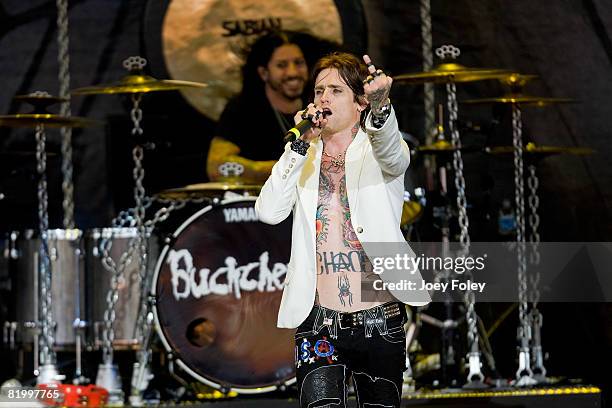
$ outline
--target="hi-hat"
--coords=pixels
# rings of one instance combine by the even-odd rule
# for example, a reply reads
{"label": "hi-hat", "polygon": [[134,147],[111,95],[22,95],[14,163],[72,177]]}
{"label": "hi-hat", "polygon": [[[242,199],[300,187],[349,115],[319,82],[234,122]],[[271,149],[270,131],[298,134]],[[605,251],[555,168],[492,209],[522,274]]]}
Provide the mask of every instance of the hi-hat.
{"label": "hi-hat", "polygon": [[[524,154],[536,156],[546,156],[560,154],[583,155],[589,155],[594,153],[593,149],[581,147],[546,146],[544,145],[538,146],[531,142],[524,146],[523,152]],[[495,146],[493,147],[486,147],[485,151],[490,154],[509,154],[514,152],[514,146]]]}
{"label": "hi-hat", "polygon": [[131,74],[124,77],[119,81],[111,84],[101,85],[79,88],[71,91],[72,94],[78,95],[101,94],[129,94],[176,90],[190,88],[204,88],[208,86],[207,84],[196,82],[177,80],[160,80],[147,75],[137,74]]}
{"label": "hi-hat", "polygon": [[404,74],[398,75],[393,77],[394,81],[404,82],[410,84],[418,84],[431,82],[434,83],[443,83],[451,81],[456,82],[469,82],[492,79],[501,79],[509,76],[509,71],[500,69],[476,68],[471,68],[452,62],[446,62],[438,65],[428,71]]}
{"label": "hi-hat", "polygon": [[491,104],[495,103],[508,104],[518,104],[524,106],[533,106],[542,107],[554,104],[572,103],[577,102],[573,99],[535,96],[520,94],[512,94],[512,93],[500,97],[482,98],[466,100],[460,102],[468,104]]}
{"label": "hi-hat", "polygon": [[257,193],[261,190],[262,186],[258,185],[243,184],[235,181],[233,182],[213,182],[194,184],[182,187],[165,190],[158,193],[157,197],[164,199],[180,199],[192,197],[212,197],[221,195],[226,192],[245,193]]}
{"label": "hi-hat", "polygon": [[99,124],[101,122],[81,117],[65,116],[48,113],[31,113],[27,114],[0,115],[0,126],[16,128],[31,128],[40,125],[49,128],[60,128],[65,127],[78,128],[94,126]]}
{"label": "hi-hat", "polygon": [[28,103],[33,106],[37,109],[44,109],[49,106],[59,103],[67,102],[69,98],[65,98],[51,95],[45,92],[34,92],[34,93],[23,95],[18,95],[13,98],[15,100]]}

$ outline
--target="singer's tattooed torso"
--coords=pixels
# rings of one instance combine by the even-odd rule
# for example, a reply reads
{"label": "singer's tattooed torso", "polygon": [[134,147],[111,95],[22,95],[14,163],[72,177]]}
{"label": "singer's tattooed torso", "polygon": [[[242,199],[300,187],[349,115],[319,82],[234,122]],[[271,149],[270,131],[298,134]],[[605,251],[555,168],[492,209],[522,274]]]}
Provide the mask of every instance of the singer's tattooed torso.
{"label": "singer's tattooed torso", "polygon": [[332,309],[346,312],[364,309],[392,300],[391,296],[386,292],[379,293],[378,299],[362,299],[361,292],[361,284],[363,279],[372,280],[376,277],[359,240],[352,226],[345,177],[345,166],[325,155],[322,155],[319,184],[319,190],[316,217],[317,277],[317,298],[320,305]]}

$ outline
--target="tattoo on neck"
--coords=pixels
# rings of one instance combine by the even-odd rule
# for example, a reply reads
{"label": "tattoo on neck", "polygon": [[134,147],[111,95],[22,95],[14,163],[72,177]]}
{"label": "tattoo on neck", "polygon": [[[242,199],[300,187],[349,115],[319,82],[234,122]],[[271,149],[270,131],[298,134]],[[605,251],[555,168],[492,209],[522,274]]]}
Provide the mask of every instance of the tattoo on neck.
{"label": "tattoo on neck", "polygon": [[360,123],[359,121],[357,122],[356,122],[354,126],[353,126],[351,130],[351,134],[352,138],[356,138],[355,137],[358,132]]}

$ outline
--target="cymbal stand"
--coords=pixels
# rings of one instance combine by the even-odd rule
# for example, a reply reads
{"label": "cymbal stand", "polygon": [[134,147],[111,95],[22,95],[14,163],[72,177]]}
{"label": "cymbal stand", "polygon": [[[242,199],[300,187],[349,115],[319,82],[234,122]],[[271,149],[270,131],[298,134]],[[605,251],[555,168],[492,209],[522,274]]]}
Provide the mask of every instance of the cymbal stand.
{"label": "cymbal stand", "polygon": [[52,274],[49,250],[48,231],[49,227],[48,220],[48,197],[46,171],[46,153],[45,149],[46,141],[45,130],[43,124],[38,124],[35,131],[36,139],[36,151],[38,182],[37,194],[38,198],[38,211],[40,242],[38,254],[38,276],[40,283],[40,315],[39,320],[41,337],[36,335],[34,341],[40,343],[40,364],[37,380],[37,384],[56,382],[60,379],[56,366],[56,358],[54,350],[54,337],[55,321],[53,316],[52,299]]}
{"label": "cymbal stand", "polygon": [[[152,334],[152,325],[153,319],[149,296],[150,277],[147,273],[148,248],[147,241],[147,233],[145,225],[145,189],[143,183],[145,172],[142,162],[144,157],[144,149],[143,130],[140,124],[143,114],[140,104],[142,100],[143,93],[131,93],[132,107],[130,114],[133,123],[132,134],[137,141],[132,153],[134,162],[133,178],[134,176],[135,221],[137,232],[137,245],[139,256],[139,268],[138,273],[140,280],[140,293],[141,299],[136,327],[140,348],[137,354],[137,362],[134,362],[131,385],[130,405],[139,406],[143,405],[142,395],[153,375],[148,371],[148,364],[150,357],[150,338]],[[130,57],[124,61],[124,66],[131,71],[141,71],[147,63],[146,59],[139,57]]]}
{"label": "cymbal stand", "polygon": [[519,365],[513,385],[520,387],[535,385],[537,382],[534,378],[531,367],[530,344],[532,337],[531,319],[528,313],[528,287],[526,251],[525,230],[524,182],[523,163],[522,123],[521,107],[516,103],[512,103],[513,140],[514,152],[514,168],[515,196],[517,229],[517,261],[519,293],[519,326],[517,332],[519,359]]}
{"label": "cymbal stand", "polygon": [[[59,90],[59,96],[66,99],[61,105],[60,115],[71,116],[70,97],[70,66],[68,21],[68,0],[56,0],[57,7],[58,49],[58,61],[59,65],[58,76],[60,85]],[[62,155],[62,164],[61,168],[63,179],[62,183],[63,199],[62,204],[64,212],[63,225],[65,229],[75,229],[74,214],[74,195],[73,168],[72,127],[61,127],[62,143],[61,147]],[[80,319],[80,312],[73,323],[76,342],[76,368],[73,383],[78,384],[88,383],[89,379],[82,375],[82,336],[88,322]]]}
{"label": "cymbal stand", "polygon": [[[469,221],[467,211],[467,203],[465,189],[465,180],[463,174],[463,165],[460,134],[457,126],[458,114],[458,107],[456,95],[456,85],[452,77],[446,82],[447,102],[447,107],[449,114],[449,130],[451,134],[451,140],[454,148],[453,155],[453,165],[455,172],[455,185],[457,192],[458,221],[460,228],[460,241],[463,252],[468,253],[470,244],[469,229]],[[484,376],[481,371],[482,366],[477,325],[477,315],[475,309],[475,296],[472,290],[468,288],[464,294],[464,301],[467,307],[466,314],[466,320],[468,328],[467,333],[469,351],[467,355],[469,372],[464,388],[470,389],[487,388],[484,382]],[[444,59],[456,59],[460,54],[459,48],[449,45],[445,45],[435,50],[437,57]],[[471,279],[471,274],[469,270],[464,273],[466,279]]]}
{"label": "cymbal stand", "polygon": [[[132,107],[130,114],[133,124],[131,133],[137,140],[132,152],[134,163],[133,171],[135,208],[121,213],[113,221],[113,226],[123,226],[127,223],[137,227],[137,237],[129,243],[128,250],[120,256],[119,265],[115,263],[110,254],[113,237],[103,240],[100,245],[103,255],[103,265],[111,274],[111,283],[107,298],[107,308],[104,315],[103,346],[103,363],[99,365],[96,384],[109,389],[114,404],[119,405],[123,403],[123,392],[117,366],[113,362],[113,352],[115,309],[118,298],[118,285],[124,274],[126,266],[130,263],[135,252],[138,253],[139,268],[138,273],[141,284],[141,298],[140,313],[147,309],[147,294],[144,290],[145,282],[148,278],[146,273],[147,257],[147,236],[144,221],[146,208],[150,202],[145,203],[146,198],[143,182],[145,173],[142,163],[144,156],[143,130],[140,125],[142,118],[142,112],[140,105],[142,98],[142,93],[131,93]],[[142,71],[147,62],[143,57],[130,57],[123,61],[123,65],[129,72]],[[145,342],[139,339],[141,347],[137,354],[139,362],[142,354],[149,353],[144,347]],[[141,325],[141,314],[136,325],[136,331]],[[136,373],[139,363],[134,363],[134,376]],[[143,301],[145,305],[143,310]]]}
{"label": "cymbal stand", "polygon": [[530,193],[528,199],[530,210],[529,218],[530,234],[530,250],[529,262],[532,268],[532,273],[530,276],[530,287],[531,291],[530,296],[532,307],[530,313],[533,334],[531,346],[531,354],[533,365],[533,378],[540,384],[544,384],[549,382],[546,376],[547,371],[544,365],[544,356],[541,339],[541,329],[543,321],[543,317],[541,313],[538,309],[538,305],[540,297],[539,289],[540,279],[539,265],[540,259],[539,247],[540,237],[538,230],[540,221],[538,213],[539,199],[537,189],[539,185],[539,180],[536,173],[536,164],[530,163],[528,167],[529,172],[527,181]]}
{"label": "cymbal stand", "polygon": [[136,247],[136,239],[130,240],[127,251],[122,253],[117,263],[113,258],[111,252],[115,231],[119,228],[134,227],[135,223],[134,216],[134,209],[119,212],[118,216],[114,218],[111,224],[111,234],[107,237],[102,237],[99,245],[99,249],[102,255],[102,265],[110,275],[110,285],[106,297],[107,308],[104,313],[104,318],[102,334],[102,350],[103,362],[99,365],[96,384],[108,389],[113,404],[120,405],[124,399],[121,382],[118,372],[118,368],[114,363],[113,343],[115,338],[114,322],[116,318],[115,307],[119,297],[119,285],[124,278],[127,265],[131,263]]}

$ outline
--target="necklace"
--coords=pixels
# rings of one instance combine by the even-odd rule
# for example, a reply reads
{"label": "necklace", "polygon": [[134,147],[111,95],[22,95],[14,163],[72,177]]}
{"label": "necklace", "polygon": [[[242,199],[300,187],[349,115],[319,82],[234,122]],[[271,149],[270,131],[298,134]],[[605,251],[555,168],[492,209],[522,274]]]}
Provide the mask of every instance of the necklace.
{"label": "necklace", "polygon": [[335,167],[340,167],[344,166],[345,162],[345,155],[346,151],[342,152],[335,156],[330,155],[323,150],[323,154],[331,159],[330,161],[332,165],[337,166]]}

